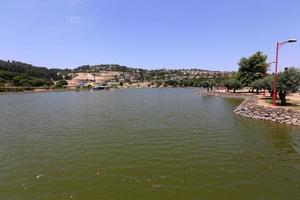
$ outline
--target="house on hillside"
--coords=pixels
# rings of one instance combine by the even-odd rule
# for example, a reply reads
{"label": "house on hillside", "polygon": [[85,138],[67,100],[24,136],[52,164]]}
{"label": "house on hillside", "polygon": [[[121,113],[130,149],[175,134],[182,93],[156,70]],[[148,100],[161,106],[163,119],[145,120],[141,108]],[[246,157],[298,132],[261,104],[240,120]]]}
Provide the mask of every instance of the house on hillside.
{"label": "house on hillside", "polygon": [[107,82],[107,86],[110,87],[117,87],[119,84],[119,82],[115,81],[109,81],[111,82]]}

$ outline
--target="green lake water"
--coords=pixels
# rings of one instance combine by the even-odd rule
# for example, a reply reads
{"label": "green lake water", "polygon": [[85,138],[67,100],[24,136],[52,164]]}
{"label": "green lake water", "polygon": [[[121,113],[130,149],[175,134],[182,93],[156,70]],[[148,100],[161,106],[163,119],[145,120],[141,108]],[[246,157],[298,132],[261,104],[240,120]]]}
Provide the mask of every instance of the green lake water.
{"label": "green lake water", "polygon": [[58,200],[62,199],[102,200],[173,200],[226,199],[230,200],[241,199],[282,199],[293,200],[300,199],[300,128],[242,118],[233,114],[234,108],[242,102],[238,99],[227,99],[216,97],[205,97],[197,95],[200,89],[131,89],[123,90],[92,92],[10,93],[0,94],[0,200]]}

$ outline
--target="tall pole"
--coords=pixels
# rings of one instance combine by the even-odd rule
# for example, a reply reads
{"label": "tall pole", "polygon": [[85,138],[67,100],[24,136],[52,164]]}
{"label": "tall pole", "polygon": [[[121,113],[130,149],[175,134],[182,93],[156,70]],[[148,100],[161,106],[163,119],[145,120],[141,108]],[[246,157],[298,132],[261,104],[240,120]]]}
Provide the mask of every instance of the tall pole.
{"label": "tall pole", "polygon": [[290,39],[286,41],[279,43],[281,42],[277,42],[276,51],[276,62],[274,78],[274,82],[273,95],[273,99],[272,103],[275,107],[276,106],[277,94],[277,85],[276,87],[278,76],[278,60],[279,48],[285,44],[290,43],[294,43],[298,41],[295,39]]}
{"label": "tall pole", "polygon": [[277,86],[278,70],[278,56],[280,44],[281,43],[277,42],[276,53],[276,63],[275,67],[274,82],[274,86],[273,95],[273,99],[272,103],[275,107],[276,106],[277,92]]}

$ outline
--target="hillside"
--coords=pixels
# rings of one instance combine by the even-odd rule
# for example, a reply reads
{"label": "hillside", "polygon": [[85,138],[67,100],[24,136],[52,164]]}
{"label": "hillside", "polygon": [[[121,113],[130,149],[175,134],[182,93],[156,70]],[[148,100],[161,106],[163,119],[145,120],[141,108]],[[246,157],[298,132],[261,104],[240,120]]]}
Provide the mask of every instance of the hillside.
{"label": "hillside", "polygon": [[207,80],[213,80],[216,84],[222,82],[232,76],[232,72],[228,72],[214,71],[198,69],[161,69],[149,70],[138,68],[129,68],[125,66],[115,65],[96,65],[92,66],[86,65],[73,69],[69,75],[69,76],[72,79],[68,80],[68,87],[85,86],[92,86],[96,83],[103,84],[108,84],[109,86],[120,87],[168,87],[166,86],[175,87],[197,87],[202,86],[202,83]]}
{"label": "hillside", "polygon": [[17,87],[31,88],[34,87],[44,87],[48,88],[54,85],[55,81],[61,81],[65,78],[63,75],[68,73],[68,70],[54,69],[49,69],[42,67],[34,66],[29,64],[16,61],[6,61],[0,60],[0,85],[2,88]]}
{"label": "hillside", "polygon": [[87,65],[82,66],[72,69],[49,69],[45,67],[40,67],[29,64],[16,61],[6,61],[0,60],[0,87],[4,88],[11,87],[42,88],[65,87],[71,88],[82,87],[91,87],[97,84],[108,85],[116,87],[141,87],[160,87],[164,86],[179,87],[199,87],[205,80],[213,80],[217,83],[219,83],[231,76],[230,72],[213,71],[198,69],[178,69],[174,70],[170,69],[163,69],[149,70],[138,68],[131,68],[115,64]]}

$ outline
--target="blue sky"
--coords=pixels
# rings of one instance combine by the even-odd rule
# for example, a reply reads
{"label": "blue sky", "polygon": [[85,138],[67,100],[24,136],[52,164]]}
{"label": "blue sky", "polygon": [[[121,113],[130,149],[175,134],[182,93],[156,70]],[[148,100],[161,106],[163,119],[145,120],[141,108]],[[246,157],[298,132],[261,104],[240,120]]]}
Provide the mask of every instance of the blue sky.
{"label": "blue sky", "polygon": [[[300,0],[164,0],[0,0],[0,59],[18,60],[36,65],[50,67],[75,67],[85,64],[96,64],[109,63],[126,65],[132,67],[157,68],[188,68],[195,67],[218,70],[236,70],[238,60],[243,56],[247,56],[259,50],[267,54],[270,62],[274,60],[276,42],[291,38],[300,38]],[[300,42],[284,46],[280,51],[280,68],[291,65],[300,66]]]}

